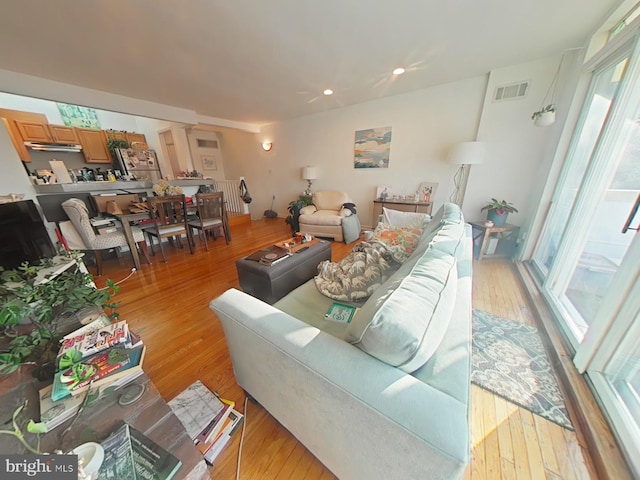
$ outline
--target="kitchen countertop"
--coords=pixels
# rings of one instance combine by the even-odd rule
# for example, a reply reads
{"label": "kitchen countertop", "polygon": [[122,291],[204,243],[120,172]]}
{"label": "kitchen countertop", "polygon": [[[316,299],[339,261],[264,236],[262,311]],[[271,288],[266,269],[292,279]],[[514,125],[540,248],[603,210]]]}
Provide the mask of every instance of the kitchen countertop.
{"label": "kitchen countertop", "polygon": [[[82,182],[66,184],[33,185],[34,190],[39,194],[71,193],[80,192],[91,192],[120,190],[131,191],[147,190],[152,188],[154,182],[148,181],[118,181],[114,182],[102,181],[95,181],[91,182]],[[215,183],[213,179],[186,179],[184,180],[170,180],[169,184],[183,187],[188,186],[210,185]]]}

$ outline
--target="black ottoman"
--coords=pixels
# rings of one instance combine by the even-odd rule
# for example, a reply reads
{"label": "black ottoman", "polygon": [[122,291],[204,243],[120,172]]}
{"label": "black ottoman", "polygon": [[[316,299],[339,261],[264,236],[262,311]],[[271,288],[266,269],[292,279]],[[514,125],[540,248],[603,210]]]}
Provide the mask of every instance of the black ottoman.
{"label": "black ottoman", "polygon": [[295,253],[271,266],[264,265],[257,261],[249,260],[245,257],[236,261],[236,265],[238,273],[240,286],[243,291],[269,304],[273,304],[284,296],[316,275],[318,264],[324,260],[331,260],[331,246],[329,241],[319,239],[318,242],[310,245],[308,249]]}

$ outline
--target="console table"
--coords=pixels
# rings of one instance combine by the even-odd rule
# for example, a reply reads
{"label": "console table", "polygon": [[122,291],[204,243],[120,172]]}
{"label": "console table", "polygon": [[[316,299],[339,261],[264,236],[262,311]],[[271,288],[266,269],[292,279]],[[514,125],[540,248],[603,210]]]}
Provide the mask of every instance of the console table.
{"label": "console table", "polygon": [[[145,385],[145,391],[141,398],[130,406],[124,407],[117,404],[121,391],[105,393],[96,404],[85,407],[76,420],[71,419],[42,436],[40,450],[44,452],[52,452],[57,449],[67,452],[83,443],[92,441],[99,443],[113,431],[121,419],[136,428],[182,461],[182,465],[174,478],[179,479],[199,480],[211,477],[203,458],[186,432],[183,426],[162,398],[150,379],[144,374],[131,383],[140,383]],[[20,415],[20,419],[32,419],[39,422],[39,390],[48,384],[32,377],[26,367],[22,367],[17,371],[0,379],[0,423],[10,422],[12,415],[16,408],[28,400],[28,405]],[[15,437],[0,434],[0,452],[6,454],[23,454],[27,451]],[[72,428],[64,434],[66,428],[73,422]],[[27,434],[28,440],[33,440],[35,435]]]}
{"label": "console table", "polygon": [[425,213],[431,215],[432,211],[432,202],[422,202],[418,201],[389,199],[385,200],[378,199],[374,200],[373,210],[372,229],[377,225],[379,216],[382,214],[382,208],[384,207],[395,210],[410,212]]}

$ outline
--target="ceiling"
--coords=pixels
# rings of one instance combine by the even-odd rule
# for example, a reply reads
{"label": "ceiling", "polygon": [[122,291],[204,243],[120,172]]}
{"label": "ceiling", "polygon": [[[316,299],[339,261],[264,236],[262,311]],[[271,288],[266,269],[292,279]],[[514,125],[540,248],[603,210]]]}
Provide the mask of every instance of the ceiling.
{"label": "ceiling", "polygon": [[[564,49],[584,46],[590,35],[620,0],[396,0],[182,0],[127,0],[93,1],[61,0],[4,1],[0,18],[0,68],[194,111],[202,115],[258,125],[294,118],[488,73],[492,69],[558,54]],[[390,71],[399,65],[407,68],[406,74],[394,78]],[[321,95],[325,87],[335,90],[331,97]]]}

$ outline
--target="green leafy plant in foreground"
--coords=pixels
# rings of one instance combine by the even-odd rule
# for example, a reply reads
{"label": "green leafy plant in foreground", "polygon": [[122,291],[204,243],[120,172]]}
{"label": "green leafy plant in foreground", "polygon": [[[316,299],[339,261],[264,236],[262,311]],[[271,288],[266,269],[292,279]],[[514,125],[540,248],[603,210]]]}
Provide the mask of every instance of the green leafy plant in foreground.
{"label": "green leafy plant in foreground", "polygon": [[27,441],[21,427],[18,424],[18,418],[23,409],[27,406],[28,401],[25,401],[25,403],[17,408],[12,415],[12,422],[13,430],[8,430],[0,429],[0,434],[4,434],[12,436],[18,439],[27,450],[34,454],[41,454],[40,447],[40,434],[47,433],[47,426],[43,423],[37,423],[30,419],[27,425],[27,432],[32,433],[37,435],[37,447],[32,447]]}
{"label": "green leafy plant in foreground", "polygon": [[[26,264],[14,270],[0,270],[0,340],[5,340],[0,348],[0,374],[10,374],[22,364],[37,361],[47,352],[54,341],[58,328],[59,320],[65,316],[92,306],[110,310],[109,318],[116,318],[118,304],[110,301],[119,288],[113,281],[108,280],[106,288],[100,289],[95,288],[92,275],[81,271],[76,261],[72,267],[42,283],[37,282],[38,271],[48,265],[34,266]],[[22,323],[31,324],[31,327],[18,325]]]}

